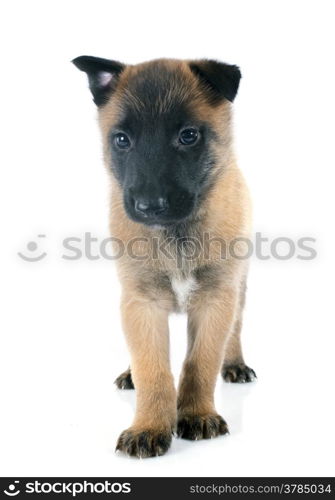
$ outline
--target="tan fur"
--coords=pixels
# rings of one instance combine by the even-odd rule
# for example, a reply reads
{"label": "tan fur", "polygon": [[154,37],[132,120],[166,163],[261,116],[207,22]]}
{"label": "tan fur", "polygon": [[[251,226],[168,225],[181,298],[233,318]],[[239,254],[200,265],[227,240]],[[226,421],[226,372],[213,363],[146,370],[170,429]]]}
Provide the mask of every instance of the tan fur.
{"label": "tan fur", "polygon": [[171,430],[174,426],[176,416],[175,397],[175,391],[169,365],[168,313],[167,309],[159,304],[133,293],[133,286],[128,287],[130,283],[125,288],[122,300],[122,315],[123,325],[131,356],[131,365],[133,381],[137,389],[137,409],[133,429],[151,429],[155,428]]}
{"label": "tan fur", "polygon": [[[220,146],[216,150],[217,164],[213,173],[217,178],[213,188],[203,203],[192,226],[192,235],[200,236],[207,232],[212,242],[207,254],[204,249],[195,259],[185,259],[182,266],[177,265],[177,259],[166,259],[161,253],[157,259],[153,259],[153,238],[163,239],[162,231],[143,226],[130,220],[124,211],[121,188],[111,175],[112,193],[111,197],[110,228],[113,236],[122,240],[125,244],[137,238],[133,248],[138,259],[132,259],[126,254],[117,262],[119,276],[123,287],[122,306],[122,321],[131,356],[131,373],[137,393],[137,405],[134,423],[129,431],[131,435],[147,430],[164,431],[175,427],[177,419],[177,398],[169,364],[168,313],[177,309],[176,298],[169,281],[188,277],[194,271],[211,262],[216,264],[218,286],[213,289],[200,283],[187,305],[189,321],[188,336],[188,350],[180,381],[178,393],[178,418],[195,415],[205,419],[217,415],[213,398],[215,383],[226,352],[228,362],[243,362],[239,338],[240,334],[244,292],[247,269],[246,261],[229,257],[222,261],[219,245],[215,244],[217,237],[228,242],[237,237],[249,237],[251,214],[249,195],[242,176],[237,167],[232,149],[231,126],[231,105],[227,100],[215,108],[207,104],[187,63],[172,60],[161,62],[185,73],[187,80],[185,88],[172,88],[169,98],[156,103],[162,113],[169,105],[169,100],[177,99],[184,100],[186,92],[192,89],[196,97],[194,108],[200,118],[210,121],[221,138]],[[125,95],[127,83],[132,76],[141,70],[142,65],[127,67],[121,77],[113,98],[100,110],[99,118],[104,144],[106,162],[109,162],[108,132],[118,117],[121,109],[120,100]],[[137,108],[141,110],[141,102],[136,102],[136,96],[126,95]],[[160,272],[164,279],[159,278]]]}
{"label": "tan fur", "polygon": [[244,360],[242,352],[241,339],[242,322],[243,310],[245,303],[246,285],[245,280],[241,282],[241,287],[236,317],[232,333],[228,342],[225,350],[224,361],[224,366],[238,365],[243,364]]}

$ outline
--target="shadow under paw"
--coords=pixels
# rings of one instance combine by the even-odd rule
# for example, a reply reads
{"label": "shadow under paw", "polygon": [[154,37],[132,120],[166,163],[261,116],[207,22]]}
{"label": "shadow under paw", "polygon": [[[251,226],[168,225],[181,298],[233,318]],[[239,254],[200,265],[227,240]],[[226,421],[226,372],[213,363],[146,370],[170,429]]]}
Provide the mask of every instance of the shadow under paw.
{"label": "shadow under paw", "polygon": [[223,379],[227,382],[236,383],[243,383],[250,382],[254,381],[257,377],[255,371],[244,364],[232,364],[230,365],[224,365],[222,369],[222,375]]}
{"label": "shadow under paw", "polygon": [[228,427],[226,423],[220,415],[209,415],[205,416],[191,415],[186,415],[178,418],[177,431],[177,435],[182,438],[192,440],[208,439],[229,433]]}
{"label": "shadow under paw", "polygon": [[130,428],[122,432],[118,440],[116,451],[121,451],[130,456],[133,456],[139,458],[145,458],[159,456],[163,455],[170,447],[172,439],[172,432],[166,431],[151,430],[135,431]]}
{"label": "shadow under paw", "polygon": [[128,369],[119,376],[114,382],[119,389],[125,390],[134,389],[134,385],[133,383],[130,369]]}

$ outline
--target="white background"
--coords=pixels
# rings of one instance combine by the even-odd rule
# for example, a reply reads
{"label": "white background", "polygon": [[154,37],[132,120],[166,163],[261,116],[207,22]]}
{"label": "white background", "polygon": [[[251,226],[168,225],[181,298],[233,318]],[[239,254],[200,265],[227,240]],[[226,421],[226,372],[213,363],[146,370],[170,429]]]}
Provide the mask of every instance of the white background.
{"label": "white background", "polygon": [[[157,476],[225,476],[334,475],[334,294],[334,127],[335,113],[334,14],[332,1],[239,1],[93,1],[50,2],[2,1],[1,14],[1,197],[1,409],[0,475]],[[240,165],[248,181],[254,201],[254,227],[268,236],[315,237],[318,256],[314,261],[256,261],[252,262],[243,338],[246,360],[259,376],[257,383],[237,387],[218,381],[216,394],[217,408],[230,425],[231,436],[196,443],[174,439],[171,450],[164,457],[139,461],[113,453],[118,434],[131,423],[134,410],[134,393],[117,391],[112,380],[128,366],[128,356],[120,325],[119,290],[114,264],[106,260],[62,260],[62,238],[69,236],[83,237],[85,230],[100,238],[108,237],[108,179],[102,164],[101,144],[96,123],[96,111],[87,88],[86,76],[69,63],[71,59],[84,53],[134,63],[157,57],[214,58],[240,65],[244,77],[234,106],[236,147]],[[185,348],[185,317],[171,317],[172,364],[177,379]],[[37,252],[47,251],[47,256],[38,263],[28,263],[18,257],[17,252],[29,253],[25,245],[32,240],[40,243]]]}

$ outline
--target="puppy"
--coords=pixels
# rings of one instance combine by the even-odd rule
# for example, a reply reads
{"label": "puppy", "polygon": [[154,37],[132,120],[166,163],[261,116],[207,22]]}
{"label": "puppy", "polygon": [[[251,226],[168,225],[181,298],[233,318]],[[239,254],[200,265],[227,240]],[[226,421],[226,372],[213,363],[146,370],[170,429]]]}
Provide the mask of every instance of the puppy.
{"label": "puppy", "polygon": [[[247,188],[234,158],[231,126],[232,104],[238,89],[241,75],[238,67],[211,60],[186,61],[162,59],[134,65],[88,56],[75,58],[73,64],[88,75],[89,86],[98,109],[99,122],[103,138],[105,163],[111,178],[112,189],[110,222],[111,234],[123,242],[125,250],[116,263],[123,290],[121,308],[123,326],[131,357],[131,368],[118,377],[115,384],[122,389],[136,388],[137,401],[135,418],[131,427],[121,433],[116,448],[136,457],[150,457],[164,454],[168,450],[175,429],[179,437],[194,440],[219,436],[228,433],[227,424],[214,408],[214,390],[218,373],[228,382],[250,382],[256,375],[245,363],[242,355],[240,336],[246,287],[247,259],[243,257],[243,243],[249,237],[251,213]],[[188,316],[188,346],[177,393],[169,365],[169,345],[168,316],[171,311],[185,311]]]}

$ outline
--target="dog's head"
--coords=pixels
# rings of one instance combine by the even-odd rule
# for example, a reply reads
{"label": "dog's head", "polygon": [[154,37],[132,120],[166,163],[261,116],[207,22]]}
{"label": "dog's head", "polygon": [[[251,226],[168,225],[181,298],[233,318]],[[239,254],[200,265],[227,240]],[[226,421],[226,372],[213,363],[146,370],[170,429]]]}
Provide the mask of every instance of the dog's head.
{"label": "dog's head", "polygon": [[132,220],[149,225],[167,226],[186,219],[196,211],[204,194],[212,182],[218,169],[218,152],[228,148],[230,143],[230,104],[236,96],[241,75],[238,67],[210,60],[187,61],[173,60],[157,60],[133,66],[128,66],[115,61],[86,56],[81,56],[72,61],[78,68],[87,73],[91,92],[99,111],[99,119],[104,139],[106,160],[123,191],[124,206],[128,215]]}

